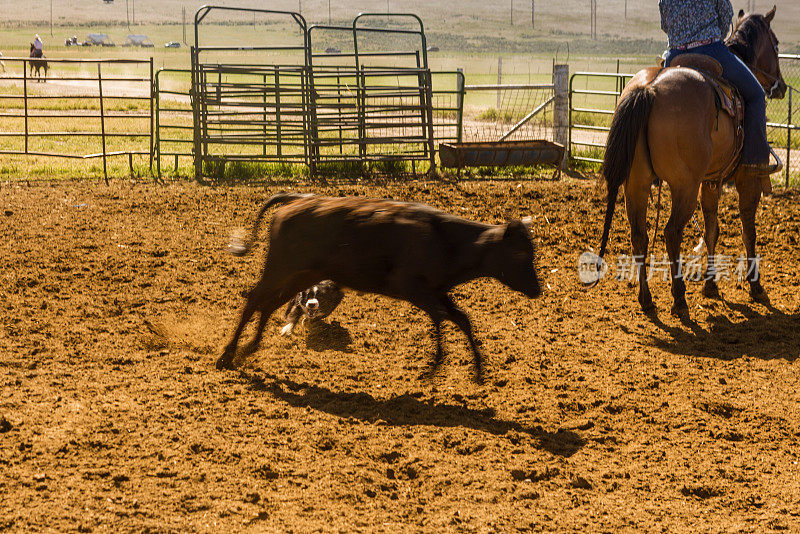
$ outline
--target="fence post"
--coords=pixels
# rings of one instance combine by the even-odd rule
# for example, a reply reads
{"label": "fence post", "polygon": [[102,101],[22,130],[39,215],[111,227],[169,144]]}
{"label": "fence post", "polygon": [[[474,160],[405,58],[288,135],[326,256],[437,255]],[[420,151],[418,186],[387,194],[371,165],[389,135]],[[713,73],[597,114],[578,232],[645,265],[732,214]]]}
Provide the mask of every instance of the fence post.
{"label": "fence post", "polygon": [[[559,144],[565,147],[569,145],[569,65],[555,65],[553,73],[554,93],[554,141]],[[566,152],[561,164],[561,168],[565,168],[567,159]]]}
{"label": "fence post", "polygon": [[193,133],[194,155],[195,181],[202,183],[202,164],[203,160],[200,128],[201,128],[200,90],[199,67],[196,47],[192,46],[190,50],[191,66],[191,80],[190,99],[193,117]]}
{"label": "fence post", "polygon": [[[280,84],[280,79],[279,66],[276,65],[274,73],[275,106],[276,128],[276,152],[279,159],[282,155],[282,143],[281,110],[281,100],[280,95],[281,91]],[[265,128],[266,130],[266,123]]]}
{"label": "fence post", "polygon": [[357,92],[358,98],[358,125],[359,147],[359,160],[363,173],[366,159],[366,79],[364,67],[360,66],[356,73],[358,80],[358,88]]}
{"label": "fence post", "polygon": [[160,136],[160,98],[159,73],[157,72],[153,81],[153,100],[155,108],[154,115],[154,136],[153,147],[151,153],[155,152],[156,172],[156,181],[161,181],[161,159]]}
{"label": "fence post", "polygon": [[102,79],[101,68],[102,64],[98,62],[97,66],[98,72],[99,105],[100,109],[101,134],[104,177],[107,186],[108,184],[107,166],[106,145],[105,124],[103,92],[102,91]]}
{"label": "fence post", "polygon": [[28,69],[27,64],[27,60],[23,60],[23,86],[24,108],[24,118],[25,136],[24,140],[25,146],[25,152],[27,155],[29,148],[28,118],[28,106],[27,83],[27,73]]}
{"label": "fence post", "polygon": [[431,176],[435,173],[436,169],[435,153],[434,130],[433,105],[433,87],[432,74],[429,68],[425,67],[424,78],[426,82],[425,93],[425,111],[427,119],[427,136],[428,146],[427,150],[429,155],[430,165],[428,172]]}
{"label": "fence post", "polygon": [[150,145],[149,166],[151,174],[153,170],[154,150],[154,128],[155,124],[154,109],[155,87],[154,82],[154,68],[153,57],[151,56],[149,61],[150,87],[150,132],[149,141]]}
{"label": "fence post", "polygon": [[457,142],[461,143],[463,139],[463,112],[465,92],[465,78],[462,68],[458,68],[457,71]]}
{"label": "fence post", "polygon": [[[502,84],[502,57],[498,57],[498,63],[497,84],[498,86]],[[498,87],[497,93],[497,97],[496,108],[499,113],[501,106],[501,91]]]}
{"label": "fence post", "polygon": [[[262,129],[263,140],[262,151],[262,155],[266,156],[267,136],[267,79],[268,75],[264,73],[263,78],[263,88],[262,101],[263,109],[262,118],[263,122]],[[254,18],[255,20],[255,13]]]}
{"label": "fence post", "polygon": [[792,102],[793,90],[791,86],[788,89],[788,105],[787,128],[787,141],[785,171],[785,185],[788,189],[790,182],[791,154],[791,144],[792,122],[793,118],[792,113]]}

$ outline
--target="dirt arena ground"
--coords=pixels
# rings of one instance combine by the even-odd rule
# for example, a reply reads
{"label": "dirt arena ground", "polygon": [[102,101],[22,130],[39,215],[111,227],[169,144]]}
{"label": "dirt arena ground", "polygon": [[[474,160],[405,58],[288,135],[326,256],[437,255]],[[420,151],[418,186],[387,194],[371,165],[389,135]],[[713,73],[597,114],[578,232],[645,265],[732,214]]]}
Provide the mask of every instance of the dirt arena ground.
{"label": "dirt arena ground", "polygon": [[[467,342],[450,325],[445,332],[448,361],[434,382],[419,380],[432,351],[428,318],[408,304],[350,292],[326,325],[282,339],[278,317],[271,320],[261,349],[237,371],[219,372],[213,366],[236,322],[245,292],[259,277],[264,247],[242,260],[225,251],[232,228],[249,226],[258,207],[276,188],[213,188],[182,184],[161,187],[130,182],[0,187],[0,531],[338,532],[679,531],[730,532],[800,531],[800,368],[800,190],[778,194],[759,208],[759,248],[770,305],[754,304],[736,280],[722,280],[723,301],[703,298],[699,283],[689,283],[690,321],[671,317],[667,282],[651,282],[659,313],[655,319],[640,314],[633,285],[609,278],[591,291],[580,287],[576,270],[578,254],[599,242],[603,202],[592,182],[399,183],[382,186],[351,184],[316,188],[326,193],[412,199],[488,223],[532,214],[545,296],[532,301],[488,279],[458,287],[454,297],[470,313],[489,360],[487,386],[471,383]],[[721,253],[737,256],[742,252],[735,191],[726,191],[722,205]],[[628,251],[628,230],[621,204],[615,218],[610,257]],[[685,251],[696,243],[696,231],[689,229]]]}

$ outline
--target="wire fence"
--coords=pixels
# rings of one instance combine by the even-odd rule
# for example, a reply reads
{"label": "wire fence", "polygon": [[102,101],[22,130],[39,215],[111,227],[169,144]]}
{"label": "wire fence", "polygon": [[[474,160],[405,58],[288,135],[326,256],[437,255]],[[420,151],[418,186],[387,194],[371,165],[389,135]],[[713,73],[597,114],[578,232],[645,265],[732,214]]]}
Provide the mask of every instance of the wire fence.
{"label": "wire fence", "polygon": [[466,85],[466,105],[471,112],[470,117],[464,124],[464,140],[471,142],[488,142],[517,141],[553,138],[553,108],[552,104],[555,99],[554,84],[487,84],[487,85]]}

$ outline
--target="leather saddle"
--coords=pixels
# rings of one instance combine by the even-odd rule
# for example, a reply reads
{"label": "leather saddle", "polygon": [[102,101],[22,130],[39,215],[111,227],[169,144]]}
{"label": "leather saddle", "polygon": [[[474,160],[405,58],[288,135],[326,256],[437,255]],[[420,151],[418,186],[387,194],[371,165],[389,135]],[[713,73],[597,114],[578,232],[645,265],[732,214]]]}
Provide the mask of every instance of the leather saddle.
{"label": "leather saddle", "polygon": [[671,61],[670,68],[679,67],[690,68],[700,73],[712,88],[714,92],[718,123],[720,110],[730,116],[734,123],[735,137],[735,150],[729,162],[720,169],[711,172],[706,176],[705,181],[726,181],[731,178],[739,164],[744,138],[743,124],[744,116],[744,102],[736,87],[722,77],[723,69],[720,63],[712,57],[700,54],[687,53],[678,56]]}

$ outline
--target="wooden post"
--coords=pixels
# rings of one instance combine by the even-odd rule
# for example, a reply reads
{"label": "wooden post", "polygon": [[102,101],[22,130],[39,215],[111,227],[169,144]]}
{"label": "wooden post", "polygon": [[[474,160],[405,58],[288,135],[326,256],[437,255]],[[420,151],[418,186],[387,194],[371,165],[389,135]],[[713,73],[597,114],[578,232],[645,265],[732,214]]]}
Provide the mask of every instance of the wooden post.
{"label": "wooden post", "polygon": [[[569,142],[569,69],[569,65],[555,65],[553,73],[554,93],[554,141],[562,146],[567,147]],[[565,157],[562,161],[561,168],[566,167],[566,150]]]}
{"label": "wooden post", "polygon": [[28,105],[27,82],[28,63],[27,60],[23,60],[23,87],[24,109],[24,120],[25,138],[24,136],[25,153],[28,153],[29,147],[28,113]]}
{"label": "wooden post", "polygon": [[[498,86],[502,83],[502,57],[498,57],[497,81]],[[501,91],[498,87],[496,101],[496,108],[499,113],[501,104]]]}
{"label": "wooden post", "polygon": [[99,102],[100,110],[101,134],[102,146],[104,178],[107,186],[108,184],[107,165],[106,146],[104,106],[102,87],[102,78],[101,69],[102,63],[97,63],[98,75]]}

